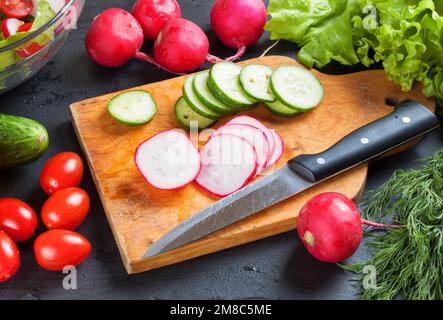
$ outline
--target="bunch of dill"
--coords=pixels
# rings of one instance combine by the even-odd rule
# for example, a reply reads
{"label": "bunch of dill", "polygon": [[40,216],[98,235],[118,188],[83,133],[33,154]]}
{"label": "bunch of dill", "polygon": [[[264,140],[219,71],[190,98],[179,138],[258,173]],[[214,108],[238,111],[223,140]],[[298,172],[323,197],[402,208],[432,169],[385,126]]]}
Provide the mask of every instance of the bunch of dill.
{"label": "bunch of dill", "polygon": [[[367,262],[344,266],[345,269],[361,273],[366,266],[376,267],[376,289],[362,287],[362,299],[392,299],[401,294],[404,298],[414,300],[443,299],[443,148],[429,158],[424,160],[428,162],[419,169],[412,169],[396,171],[390,179],[378,189],[370,192],[364,199],[362,204],[365,209],[363,213],[364,218],[380,222],[390,218],[395,224],[406,225],[406,228],[390,229],[385,232],[369,235],[371,240],[368,245],[372,253],[371,257]],[[358,281],[364,282],[364,274]]]}

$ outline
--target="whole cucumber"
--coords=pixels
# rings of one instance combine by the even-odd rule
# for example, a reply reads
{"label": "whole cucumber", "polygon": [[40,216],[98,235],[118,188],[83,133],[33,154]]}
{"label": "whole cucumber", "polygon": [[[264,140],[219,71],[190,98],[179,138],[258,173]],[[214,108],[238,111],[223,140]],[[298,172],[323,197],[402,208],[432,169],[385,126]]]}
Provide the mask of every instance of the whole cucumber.
{"label": "whole cucumber", "polygon": [[38,159],[44,154],[48,147],[49,139],[47,131],[43,125],[33,120],[26,118],[2,114],[0,114],[0,169],[22,165],[29,163]]}

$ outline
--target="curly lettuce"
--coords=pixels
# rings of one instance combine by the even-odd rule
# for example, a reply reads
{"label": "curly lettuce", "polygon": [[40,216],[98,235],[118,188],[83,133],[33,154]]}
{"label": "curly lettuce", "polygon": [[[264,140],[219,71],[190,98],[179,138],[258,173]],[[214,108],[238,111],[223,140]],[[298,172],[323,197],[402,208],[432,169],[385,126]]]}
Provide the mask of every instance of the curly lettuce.
{"label": "curly lettuce", "polygon": [[321,68],[333,61],[346,65],[354,65],[358,63],[368,66],[381,61],[389,78],[400,86],[405,91],[409,91],[416,80],[424,84],[423,92],[427,96],[436,96],[439,102],[443,102],[443,1],[437,0],[270,0],[268,11],[271,17],[265,28],[271,35],[271,39],[283,39],[295,42],[300,48],[298,55],[299,60],[309,67],[315,66]]}

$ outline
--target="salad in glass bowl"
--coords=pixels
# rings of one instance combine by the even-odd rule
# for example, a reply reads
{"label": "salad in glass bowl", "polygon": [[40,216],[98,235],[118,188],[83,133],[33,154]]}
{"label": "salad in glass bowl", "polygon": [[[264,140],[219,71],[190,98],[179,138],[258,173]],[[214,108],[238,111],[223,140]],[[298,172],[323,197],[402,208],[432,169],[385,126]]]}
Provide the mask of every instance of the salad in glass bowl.
{"label": "salad in glass bowl", "polygon": [[0,93],[6,92],[30,77],[48,62],[63,44],[70,30],[74,28],[83,7],[84,0],[0,0]]}

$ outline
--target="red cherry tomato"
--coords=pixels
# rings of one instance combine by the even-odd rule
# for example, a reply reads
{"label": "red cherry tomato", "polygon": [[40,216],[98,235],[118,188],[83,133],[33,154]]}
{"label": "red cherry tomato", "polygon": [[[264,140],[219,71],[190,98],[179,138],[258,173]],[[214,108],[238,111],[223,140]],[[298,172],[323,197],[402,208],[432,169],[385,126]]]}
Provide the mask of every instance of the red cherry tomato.
{"label": "red cherry tomato", "polygon": [[13,18],[17,18],[19,19],[27,17],[32,11],[33,9],[33,4],[32,0],[0,0],[0,7],[8,17]]}
{"label": "red cherry tomato", "polygon": [[82,263],[88,256],[92,248],[90,242],[84,237],[76,232],[65,230],[49,230],[38,237],[34,244],[34,250],[37,262],[42,268],[53,271],[61,271],[66,266],[76,266]]}
{"label": "red cherry tomato", "polygon": [[0,283],[3,282],[8,281],[11,277],[15,275],[18,270],[20,261],[19,252],[14,242],[4,231],[0,230]]}
{"label": "red cherry tomato", "polygon": [[79,188],[68,188],[56,192],[50,196],[43,206],[41,215],[43,222],[48,229],[55,229],[74,230],[79,226],[88,214],[90,203],[89,198],[86,192]]}
{"label": "red cherry tomato", "polygon": [[0,230],[2,230],[6,233],[15,241],[24,241],[29,239],[34,233],[38,224],[38,220],[34,210],[21,200],[9,198],[0,199]]}
{"label": "red cherry tomato", "polygon": [[32,27],[33,22],[28,22],[23,24],[18,27],[17,32],[25,32],[29,31]]}
{"label": "red cherry tomato", "polygon": [[49,159],[41,172],[40,181],[41,186],[46,193],[51,194],[55,192],[66,188],[78,186],[82,178],[84,169],[83,162],[78,154],[71,152],[62,152]]}

